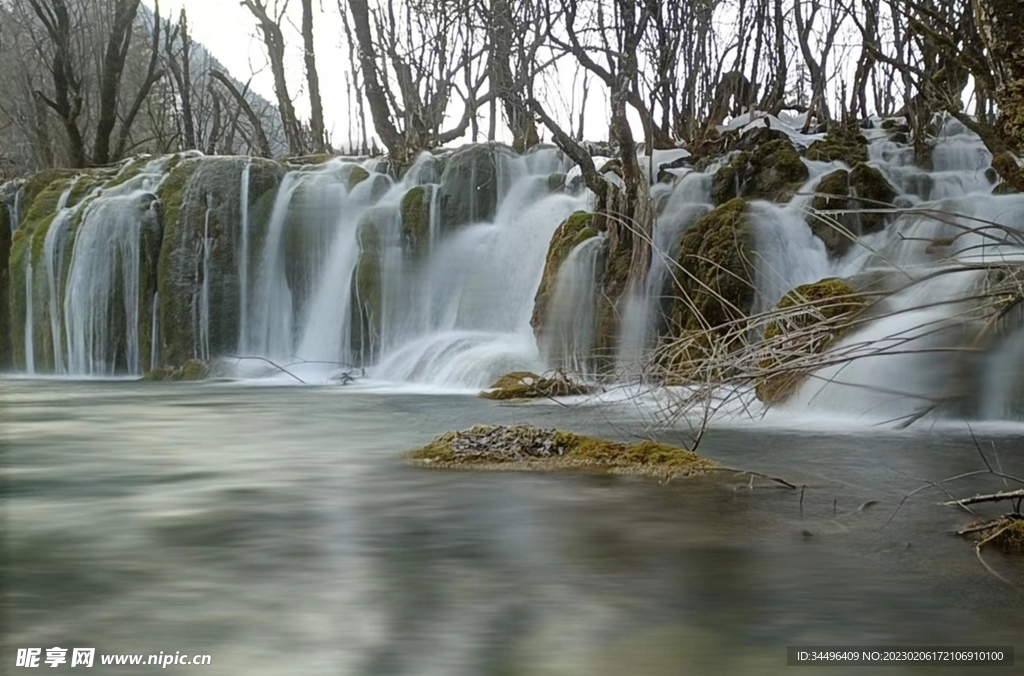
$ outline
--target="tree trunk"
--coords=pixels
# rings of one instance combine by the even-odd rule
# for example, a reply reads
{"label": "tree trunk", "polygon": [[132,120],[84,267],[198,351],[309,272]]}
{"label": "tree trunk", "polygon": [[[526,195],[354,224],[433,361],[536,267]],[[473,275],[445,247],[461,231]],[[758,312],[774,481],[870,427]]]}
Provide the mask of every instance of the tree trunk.
{"label": "tree trunk", "polygon": [[110,164],[110,139],[117,121],[117,111],[121,80],[127,58],[133,32],[133,27],[140,0],[119,0],[115,7],[114,19],[108,38],[103,64],[100,82],[100,108],[94,144],[92,163],[98,165]]}
{"label": "tree trunk", "polygon": [[302,31],[304,47],[304,57],[311,109],[311,119],[310,123],[315,152],[322,153],[327,151],[326,136],[319,82],[314,49],[313,28],[312,0],[302,0]]}

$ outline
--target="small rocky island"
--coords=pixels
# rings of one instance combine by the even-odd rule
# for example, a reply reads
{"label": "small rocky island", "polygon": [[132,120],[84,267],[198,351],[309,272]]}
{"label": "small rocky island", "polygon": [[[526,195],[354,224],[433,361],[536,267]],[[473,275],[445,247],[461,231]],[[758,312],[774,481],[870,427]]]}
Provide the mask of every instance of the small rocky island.
{"label": "small rocky island", "polygon": [[422,448],[407,454],[407,460],[417,466],[445,469],[466,469],[492,471],[562,471],[583,470],[625,475],[643,475],[665,480],[677,478],[703,476],[718,467],[715,463],[688,450],[655,441],[645,441],[629,444],[558,430],[523,425],[509,426],[478,425],[468,430],[451,432],[438,437]]}

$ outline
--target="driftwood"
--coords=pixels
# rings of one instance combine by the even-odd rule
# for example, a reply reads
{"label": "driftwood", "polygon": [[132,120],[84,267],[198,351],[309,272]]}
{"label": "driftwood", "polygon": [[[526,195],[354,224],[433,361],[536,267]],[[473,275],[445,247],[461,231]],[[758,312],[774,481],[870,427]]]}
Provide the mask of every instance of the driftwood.
{"label": "driftwood", "polygon": [[950,506],[961,506],[981,503],[996,502],[1007,500],[1019,500],[1024,499],[1024,488],[1019,490],[989,494],[978,495],[968,498],[950,501],[943,503],[943,505]]}

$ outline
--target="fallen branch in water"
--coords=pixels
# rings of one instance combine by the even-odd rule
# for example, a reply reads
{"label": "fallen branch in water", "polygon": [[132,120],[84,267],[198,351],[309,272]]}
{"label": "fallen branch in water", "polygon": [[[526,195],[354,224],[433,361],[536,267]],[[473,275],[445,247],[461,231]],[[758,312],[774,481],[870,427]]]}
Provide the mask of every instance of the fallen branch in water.
{"label": "fallen branch in water", "polygon": [[278,370],[286,374],[303,384],[309,384],[290,371],[269,359],[264,357],[253,356],[225,355],[225,358],[235,359],[240,361],[245,359],[262,361],[269,364]]}
{"label": "fallen branch in water", "polygon": [[1024,489],[1014,490],[1016,491],[1003,492],[999,492],[991,494],[982,494],[971,497],[958,500],[949,501],[941,504],[947,506],[960,506],[991,502],[998,502],[1006,500],[1015,500],[1019,501],[1024,499]]}

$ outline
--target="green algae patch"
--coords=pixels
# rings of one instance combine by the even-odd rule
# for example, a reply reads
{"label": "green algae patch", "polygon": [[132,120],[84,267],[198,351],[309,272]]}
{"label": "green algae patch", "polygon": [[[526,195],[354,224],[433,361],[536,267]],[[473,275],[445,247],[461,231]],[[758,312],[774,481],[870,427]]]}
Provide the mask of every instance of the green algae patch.
{"label": "green algae patch", "polygon": [[407,454],[406,461],[418,466],[441,469],[459,469],[497,471],[587,471],[624,475],[638,475],[666,479],[703,476],[714,470],[718,465],[689,450],[654,441],[645,441],[629,444],[558,430],[521,425],[511,426],[493,426],[479,425],[468,430],[451,432],[438,437],[424,447]]}
{"label": "green algae patch", "polygon": [[531,372],[520,371],[506,374],[493,383],[490,387],[480,393],[479,397],[495,400],[508,400],[546,398],[561,396],[572,396],[589,394],[593,389],[582,383],[576,382],[559,373],[541,376]]}

